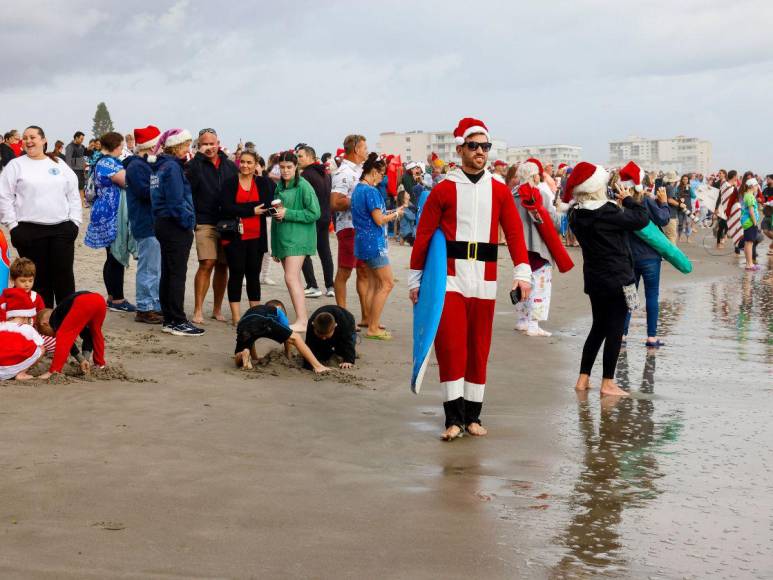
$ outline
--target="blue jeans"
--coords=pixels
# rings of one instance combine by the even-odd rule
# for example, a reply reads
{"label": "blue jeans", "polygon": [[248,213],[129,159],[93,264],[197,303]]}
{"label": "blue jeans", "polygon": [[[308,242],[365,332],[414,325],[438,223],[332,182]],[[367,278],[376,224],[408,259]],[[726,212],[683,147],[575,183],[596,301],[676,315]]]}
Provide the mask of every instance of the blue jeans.
{"label": "blue jeans", "polygon": [[[634,263],[635,282],[638,289],[641,278],[644,282],[646,307],[647,327],[647,337],[653,337],[657,336],[657,329],[659,313],[659,285],[661,266],[661,259],[659,258],[640,260]],[[630,311],[626,318],[624,330],[624,335],[628,334],[629,325],[631,317]]]}
{"label": "blue jeans", "polygon": [[154,236],[136,240],[138,248],[138,263],[136,275],[136,302],[137,310],[143,312],[155,311],[160,313],[161,309],[159,298],[159,288],[161,264],[160,244]]}

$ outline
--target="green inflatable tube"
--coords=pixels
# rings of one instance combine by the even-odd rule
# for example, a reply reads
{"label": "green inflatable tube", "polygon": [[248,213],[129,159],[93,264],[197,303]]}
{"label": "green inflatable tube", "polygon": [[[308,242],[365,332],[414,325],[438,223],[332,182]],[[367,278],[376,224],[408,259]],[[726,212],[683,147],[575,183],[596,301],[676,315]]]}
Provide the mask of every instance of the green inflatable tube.
{"label": "green inflatable tube", "polygon": [[692,270],[692,265],[689,259],[677,246],[676,247],[651,220],[648,225],[640,230],[634,232],[637,236],[654,250],[679,271],[684,274],[689,274]]}

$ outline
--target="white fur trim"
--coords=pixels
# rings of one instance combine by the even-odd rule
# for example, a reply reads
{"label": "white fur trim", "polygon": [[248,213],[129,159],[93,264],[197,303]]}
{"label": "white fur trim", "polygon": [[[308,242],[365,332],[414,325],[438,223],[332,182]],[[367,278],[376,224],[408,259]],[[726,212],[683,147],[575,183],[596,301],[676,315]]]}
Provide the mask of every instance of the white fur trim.
{"label": "white fur trim", "polygon": [[464,384],[464,399],[467,401],[483,403],[485,388],[486,384],[478,384],[465,381]]}
{"label": "white fur trim", "polygon": [[463,145],[465,141],[464,137],[455,137],[455,141],[457,145]]}
{"label": "white fur trim", "polygon": [[423,270],[417,270],[411,269],[408,279],[408,289],[411,290],[420,287],[421,281],[423,274]]}
{"label": "white fur trim", "polygon": [[149,141],[142,143],[137,143],[135,147],[138,152],[148,149],[151,149],[156,146],[159,140],[160,134],[153,139]]}
{"label": "white fur trim", "polygon": [[527,263],[522,263],[514,266],[514,273],[513,277],[514,281],[519,281],[531,284],[532,278],[532,271],[530,265]]}
{"label": "white fur trim", "polygon": [[42,348],[37,345],[33,354],[25,360],[14,365],[4,366],[0,366],[0,380],[6,380],[14,378],[18,374],[28,369],[42,356],[43,352]]}
{"label": "white fur trim", "polygon": [[441,384],[444,400],[446,402],[455,400],[464,396],[464,378],[459,378],[459,379],[442,383]]}
{"label": "white fur trim", "polygon": [[489,136],[488,131],[484,127],[480,126],[473,126],[465,130],[463,134],[463,143],[464,139],[471,135],[480,133],[484,134],[488,138]]}
{"label": "white fur trim", "polygon": [[520,164],[517,171],[517,175],[520,181],[525,182],[531,177],[539,174],[539,168],[535,163],[531,162],[525,162]]}
{"label": "white fur trim", "polygon": [[619,184],[624,187],[630,188],[634,188],[635,191],[639,192],[643,191],[643,186],[640,184],[635,184],[633,180],[627,180],[625,181],[620,181]]}
{"label": "white fur trim", "polygon": [[30,318],[35,316],[37,312],[35,308],[29,309],[8,310],[5,317],[10,318],[19,317]]}
{"label": "white fur trim", "polygon": [[149,163],[155,163],[157,160],[157,156],[155,155],[148,155],[146,161]]}
{"label": "white fur trim", "polygon": [[14,323],[15,322],[0,322],[0,331],[7,332],[12,332],[20,334],[27,339],[32,341],[37,345],[43,345],[43,339],[39,333],[31,325]]}
{"label": "white fur trim", "polygon": [[194,140],[191,134],[188,130],[184,130],[179,133],[174,135],[170,135],[166,140],[164,144],[165,148],[173,147],[188,141]]}
{"label": "white fur trim", "polygon": [[609,173],[600,165],[595,167],[596,168],[593,174],[588,179],[574,187],[573,191],[574,197],[579,193],[592,193],[606,188],[609,180]]}

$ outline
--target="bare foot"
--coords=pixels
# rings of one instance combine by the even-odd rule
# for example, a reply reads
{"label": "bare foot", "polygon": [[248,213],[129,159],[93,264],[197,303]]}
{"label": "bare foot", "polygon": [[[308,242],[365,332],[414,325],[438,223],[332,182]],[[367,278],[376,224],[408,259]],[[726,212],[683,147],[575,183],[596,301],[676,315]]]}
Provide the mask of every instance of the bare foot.
{"label": "bare foot", "polygon": [[211,318],[217,321],[224,322],[226,322],[226,319],[221,312],[213,312]]}
{"label": "bare foot", "polygon": [[538,326],[536,330],[527,330],[526,335],[533,337],[548,337],[552,336],[552,333],[541,328]]}
{"label": "bare foot", "polygon": [[37,377],[42,380],[46,380],[50,378],[51,378],[52,374],[51,372],[46,372],[42,374]]}
{"label": "bare foot", "polygon": [[308,322],[306,321],[297,321],[290,326],[291,330],[295,331],[296,332],[301,332],[305,333],[306,331]]}
{"label": "bare foot", "polygon": [[617,385],[613,379],[603,379],[600,392],[604,396],[618,396],[616,397],[630,396],[629,393],[623,390]]}
{"label": "bare foot", "polygon": [[585,391],[591,388],[589,375],[580,374],[577,381],[575,388],[576,391]]}
{"label": "bare foot", "polygon": [[322,374],[330,371],[331,369],[328,367],[324,366],[320,366],[315,368],[314,369],[315,374]]}
{"label": "bare foot", "polygon": [[193,317],[192,315],[191,321],[195,324],[204,324],[204,318],[202,313],[200,312],[194,312]]}
{"label": "bare foot", "polygon": [[479,423],[471,423],[467,425],[466,431],[471,435],[479,437],[486,436],[488,432],[486,428],[482,427]]}
{"label": "bare foot", "polygon": [[451,441],[455,439],[463,436],[463,431],[460,427],[456,425],[452,425],[445,430],[440,436],[441,440],[446,441]]}
{"label": "bare foot", "polygon": [[[362,321],[364,322],[359,323],[358,326],[360,328],[368,328],[370,323]],[[379,325],[379,329],[381,330],[385,330],[386,328],[385,326],[381,325]]]}
{"label": "bare foot", "polygon": [[20,381],[25,380],[29,380],[34,378],[33,376],[23,371],[14,376],[15,380],[19,380]]}
{"label": "bare foot", "polygon": [[253,368],[249,349],[245,349],[236,355],[237,359],[237,365],[241,366],[242,370],[250,370]]}

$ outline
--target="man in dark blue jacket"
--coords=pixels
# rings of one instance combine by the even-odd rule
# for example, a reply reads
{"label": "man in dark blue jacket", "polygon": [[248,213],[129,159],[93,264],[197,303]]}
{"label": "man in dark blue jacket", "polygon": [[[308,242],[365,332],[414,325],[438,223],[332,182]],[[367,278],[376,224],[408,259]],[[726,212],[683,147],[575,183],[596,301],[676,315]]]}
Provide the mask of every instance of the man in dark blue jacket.
{"label": "man in dark blue jacket", "polygon": [[160,324],[163,319],[160,313],[159,288],[161,265],[160,245],[154,233],[150,194],[151,167],[147,159],[152,148],[157,144],[160,132],[156,126],[134,130],[137,155],[128,156],[123,162],[126,172],[126,196],[131,232],[137,243],[138,249],[138,264],[136,274],[136,289],[137,311],[135,317],[136,322],[150,324]]}

